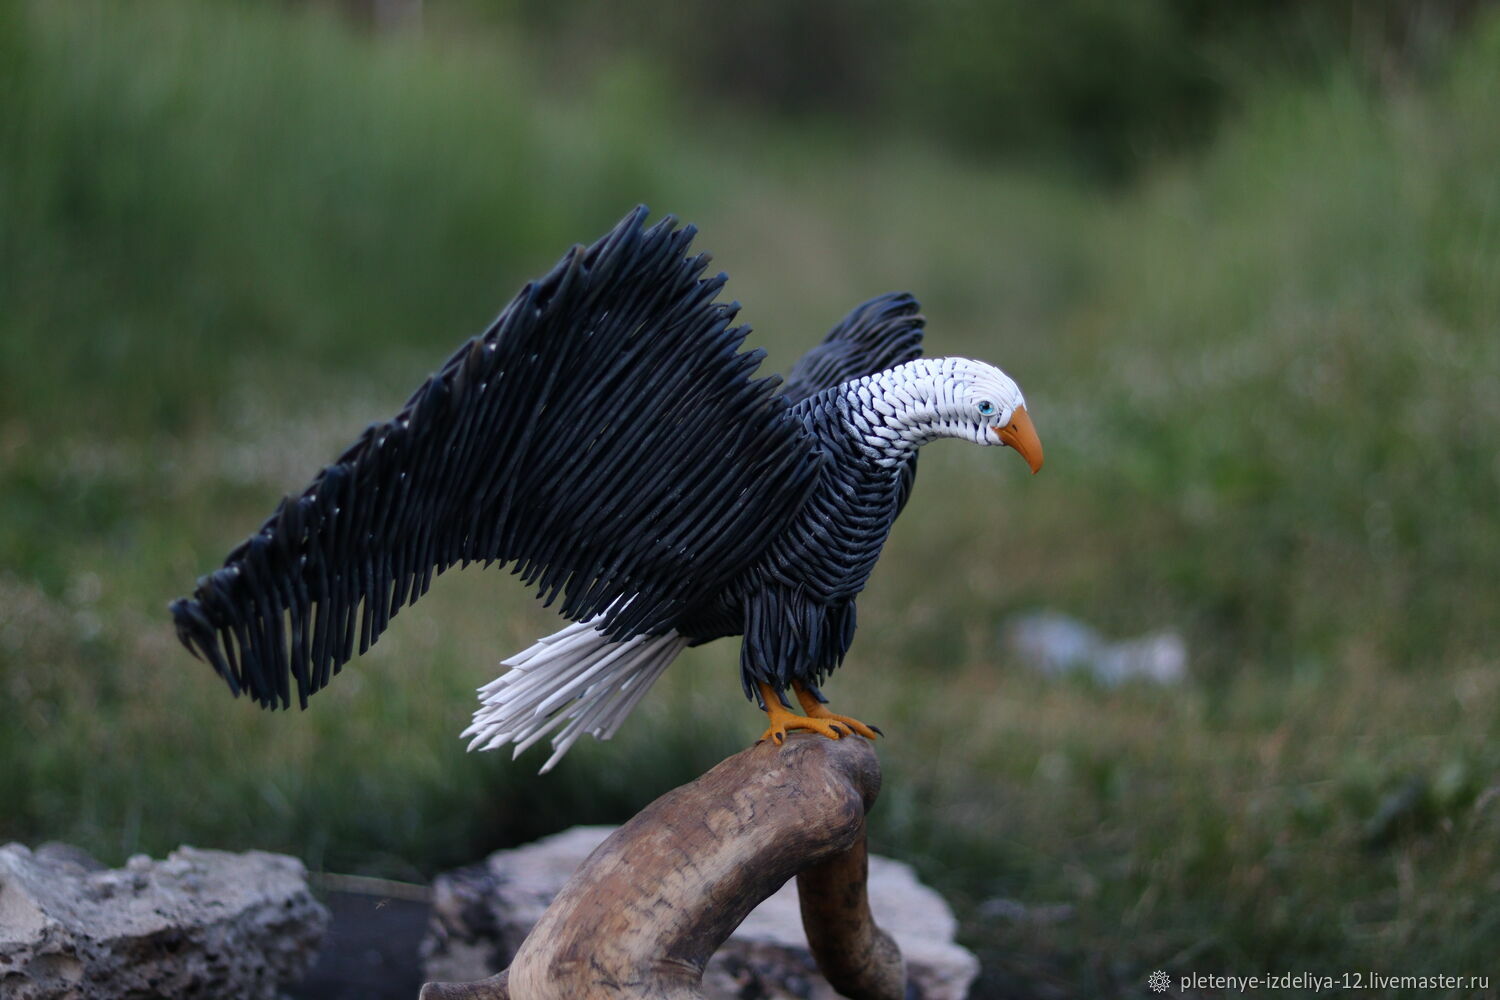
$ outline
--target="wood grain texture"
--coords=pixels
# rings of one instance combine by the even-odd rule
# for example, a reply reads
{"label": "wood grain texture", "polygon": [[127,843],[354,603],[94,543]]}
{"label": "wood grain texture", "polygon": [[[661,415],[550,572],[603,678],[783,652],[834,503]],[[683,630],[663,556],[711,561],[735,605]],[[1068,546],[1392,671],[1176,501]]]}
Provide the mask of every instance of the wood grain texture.
{"label": "wood grain texture", "polygon": [[781,748],[765,741],[729,758],[693,782],[670,791],[643,809],[586,859],[523,942],[507,972],[476,984],[427,984],[421,1000],[702,1000],[700,984],[706,962],[752,909],[793,877],[798,875],[803,917],[814,958],[837,990],[854,1000],[902,1000],[905,978],[901,956],[894,942],[873,923],[865,891],[865,815],[880,789],[880,767],[870,742],[855,736],[834,741],[814,734],[793,734]]}

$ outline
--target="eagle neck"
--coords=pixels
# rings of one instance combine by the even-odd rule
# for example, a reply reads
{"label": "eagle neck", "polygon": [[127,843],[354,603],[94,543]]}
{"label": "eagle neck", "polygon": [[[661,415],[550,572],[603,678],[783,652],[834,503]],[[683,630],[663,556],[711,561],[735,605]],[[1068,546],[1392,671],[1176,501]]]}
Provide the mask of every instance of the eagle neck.
{"label": "eagle neck", "polygon": [[942,373],[936,360],[923,358],[841,384],[836,389],[838,406],[844,427],[858,449],[878,465],[889,468],[903,465],[913,457],[919,447],[941,435],[938,407],[940,395],[938,383]]}

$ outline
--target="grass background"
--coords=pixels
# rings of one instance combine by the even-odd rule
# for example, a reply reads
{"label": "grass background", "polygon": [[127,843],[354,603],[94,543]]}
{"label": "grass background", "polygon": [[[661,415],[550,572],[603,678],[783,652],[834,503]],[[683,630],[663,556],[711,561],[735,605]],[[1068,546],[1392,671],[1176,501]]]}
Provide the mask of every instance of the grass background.
{"label": "grass background", "polygon": [[[0,840],[69,839],[112,861],[181,844],[290,851],[317,867],[415,879],[571,823],[616,820],[754,738],[762,722],[737,696],[732,643],[688,652],[612,744],[580,746],[545,780],[533,760],[465,755],[456,737],[497,660],[558,625],[504,574],[454,573],[304,713],[255,712],[176,646],[164,608],[370,421],[392,414],[425,373],[572,242],[592,239],[638,201],[694,221],[780,369],[859,300],[905,288],[924,301],[931,353],[971,354],[1001,364],[1025,386],[1049,459],[1034,480],[1014,458],[938,443],[861,606],[861,635],[830,691],[838,708],[883,725],[886,788],[873,819],[875,850],[909,860],[952,899],[986,969],[976,996],[1142,996],[1149,970],[1500,974],[1500,645],[1500,336],[1500,19],[1480,15],[1422,75],[1376,88],[1354,62],[1257,80],[1191,153],[1141,157],[1129,179],[1102,185],[1034,163],[953,154],[918,127],[866,129],[701,100],[648,58],[602,55],[564,86],[533,37],[475,15],[417,33],[367,33],[325,11],[242,4],[77,3],[0,5],[0,698]],[[997,634],[1010,613],[1057,607],[1119,636],[1172,626],[1188,636],[1191,678],[1176,689],[1045,680],[1010,659]]]}

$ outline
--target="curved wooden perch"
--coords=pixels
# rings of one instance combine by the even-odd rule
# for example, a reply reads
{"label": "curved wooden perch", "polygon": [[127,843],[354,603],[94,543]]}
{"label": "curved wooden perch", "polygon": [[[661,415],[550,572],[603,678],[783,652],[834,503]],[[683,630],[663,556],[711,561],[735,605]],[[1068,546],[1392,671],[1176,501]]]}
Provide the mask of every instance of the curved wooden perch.
{"label": "curved wooden perch", "polygon": [[880,789],[879,764],[870,742],[855,736],[834,741],[815,734],[793,734],[780,748],[766,741],[726,759],[703,776],[658,798],[602,843],[577,870],[519,948],[509,969],[484,981],[465,984],[427,983],[420,1000],[702,1000],[704,965],[742,920],[762,901],[795,875],[808,942],[820,969],[838,992],[854,1000],[902,1000],[906,983],[902,959],[895,942],[873,922],[866,894],[865,815]]}

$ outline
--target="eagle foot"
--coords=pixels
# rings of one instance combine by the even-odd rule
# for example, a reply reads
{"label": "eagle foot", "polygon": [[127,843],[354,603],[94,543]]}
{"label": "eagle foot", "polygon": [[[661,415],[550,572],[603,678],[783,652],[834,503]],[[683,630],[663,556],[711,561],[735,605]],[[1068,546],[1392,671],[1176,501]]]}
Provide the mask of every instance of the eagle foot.
{"label": "eagle foot", "polygon": [[855,733],[873,741],[879,736],[883,736],[883,732],[877,727],[869,725],[851,717],[829,711],[824,707],[820,712],[815,713],[809,712],[808,717],[810,721],[826,721],[833,725],[844,727],[847,731]]}
{"label": "eagle foot", "polygon": [[852,731],[835,720],[809,718],[797,714],[784,706],[780,695],[766,684],[757,684],[770,724],[757,742],[771,741],[778,746],[782,745],[789,730],[806,730],[819,733],[829,739],[838,739]]}
{"label": "eagle foot", "polygon": [[788,730],[806,730],[818,733],[833,740],[849,734],[850,730],[844,728],[842,724],[834,721],[808,718],[788,711],[770,712],[770,724],[757,742],[763,742],[768,739],[778,746],[783,744]]}
{"label": "eagle foot", "polygon": [[758,686],[770,724],[757,742],[769,740],[778,746],[782,745],[789,730],[804,730],[818,733],[830,739],[856,734],[872,739],[881,734],[879,730],[850,717],[831,712],[810,692],[800,684],[794,683],[793,688],[807,715],[799,715],[784,706],[780,695],[767,685],[762,684]]}
{"label": "eagle foot", "polygon": [[851,717],[833,712],[809,690],[804,685],[794,682],[793,689],[797,698],[808,718],[816,720],[823,720],[843,726],[846,730],[873,740],[884,733],[877,727],[871,726]]}

